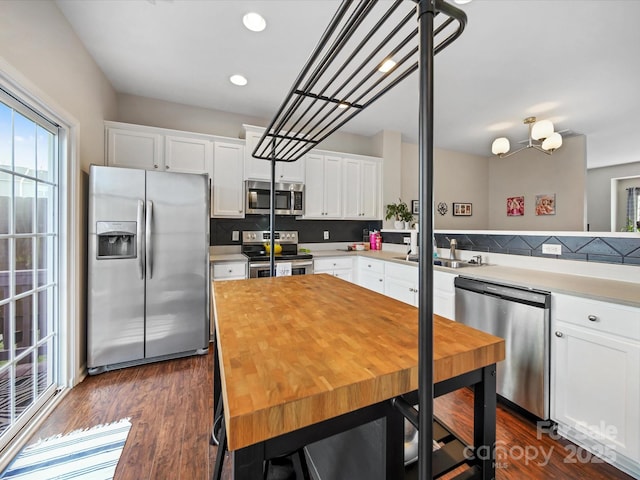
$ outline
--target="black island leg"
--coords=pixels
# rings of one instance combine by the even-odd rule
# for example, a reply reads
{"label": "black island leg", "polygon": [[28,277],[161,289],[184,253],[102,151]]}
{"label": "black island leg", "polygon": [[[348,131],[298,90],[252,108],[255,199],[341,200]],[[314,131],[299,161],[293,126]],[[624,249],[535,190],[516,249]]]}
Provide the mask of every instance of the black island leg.
{"label": "black island leg", "polygon": [[388,402],[386,421],[386,479],[392,480],[404,478],[404,417],[400,411],[394,407],[391,402]]}
{"label": "black island leg", "polygon": [[474,441],[476,461],[482,472],[481,477],[484,480],[495,480],[495,453],[496,431],[496,365],[492,364],[482,369],[482,381],[474,385]]}

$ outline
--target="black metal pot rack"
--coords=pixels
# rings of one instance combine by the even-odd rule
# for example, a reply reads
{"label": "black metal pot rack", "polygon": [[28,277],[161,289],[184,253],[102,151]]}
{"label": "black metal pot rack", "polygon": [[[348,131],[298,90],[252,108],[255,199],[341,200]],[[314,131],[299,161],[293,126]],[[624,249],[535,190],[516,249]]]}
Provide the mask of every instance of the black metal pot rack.
{"label": "black metal pot rack", "polygon": [[[254,157],[271,161],[271,175],[270,254],[271,274],[275,276],[274,239],[275,226],[274,201],[275,165],[277,161],[288,162],[296,161],[413,73],[419,71],[419,203],[432,208],[420,208],[419,221],[422,239],[419,248],[419,381],[418,397],[420,414],[402,398],[393,400],[394,406],[419,429],[419,458],[418,475],[420,479],[430,478],[441,458],[433,459],[432,440],[441,426],[433,421],[433,296],[431,287],[433,283],[433,244],[429,239],[433,237],[433,84],[434,56],[460,36],[466,24],[466,13],[440,0],[397,0],[392,3],[373,0],[343,0],[341,4],[268,127],[252,153]],[[454,463],[446,466],[446,472],[466,461],[459,454]],[[389,58],[396,63],[384,71],[380,70]]]}

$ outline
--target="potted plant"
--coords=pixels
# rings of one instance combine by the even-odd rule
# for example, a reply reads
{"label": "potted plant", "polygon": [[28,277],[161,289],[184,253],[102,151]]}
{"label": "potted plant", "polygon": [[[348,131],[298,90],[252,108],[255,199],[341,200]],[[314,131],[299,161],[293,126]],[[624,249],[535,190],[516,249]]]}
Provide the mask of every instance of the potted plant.
{"label": "potted plant", "polygon": [[386,205],[386,212],[385,219],[387,220],[394,219],[394,227],[397,229],[401,229],[405,228],[405,222],[409,222],[413,220],[413,215],[410,211],[406,203],[399,199],[399,203],[393,203]]}

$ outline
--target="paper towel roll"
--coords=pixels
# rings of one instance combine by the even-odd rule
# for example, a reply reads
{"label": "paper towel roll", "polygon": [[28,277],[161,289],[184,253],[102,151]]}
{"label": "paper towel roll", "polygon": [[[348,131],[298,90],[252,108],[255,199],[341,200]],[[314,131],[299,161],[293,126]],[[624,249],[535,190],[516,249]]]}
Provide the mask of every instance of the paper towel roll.
{"label": "paper towel roll", "polygon": [[418,231],[413,229],[410,233],[410,253],[414,255],[418,255]]}

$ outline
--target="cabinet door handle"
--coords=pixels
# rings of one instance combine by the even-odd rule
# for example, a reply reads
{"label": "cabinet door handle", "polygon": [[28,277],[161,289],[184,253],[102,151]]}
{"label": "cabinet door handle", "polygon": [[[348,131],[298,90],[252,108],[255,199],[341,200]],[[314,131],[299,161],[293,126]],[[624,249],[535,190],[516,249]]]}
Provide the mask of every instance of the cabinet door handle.
{"label": "cabinet door handle", "polygon": [[154,168],[157,169],[158,167],[158,165],[156,164],[154,164]]}
{"label": "cabinet door handle", "polygon": [[383,282],[383,279],[381,278],[379,278],[379,282]]}
{"label": "cabinet door handle", "polygon": [[167,164],[165,167],[166,170],[169,170],[170,168],[169,164],[168,166]]}
{"label": "cabinet door handle", "polygon": [[598,319],[599,318],[595,315],[588,315],[588,317],[587,317],[589,321],[596,322]]}
{"label": "cabinet door handle", "polygon": [[555,334],[555,336],[559,338],[563,337],[563,333],[559,331],[556,331]]}

